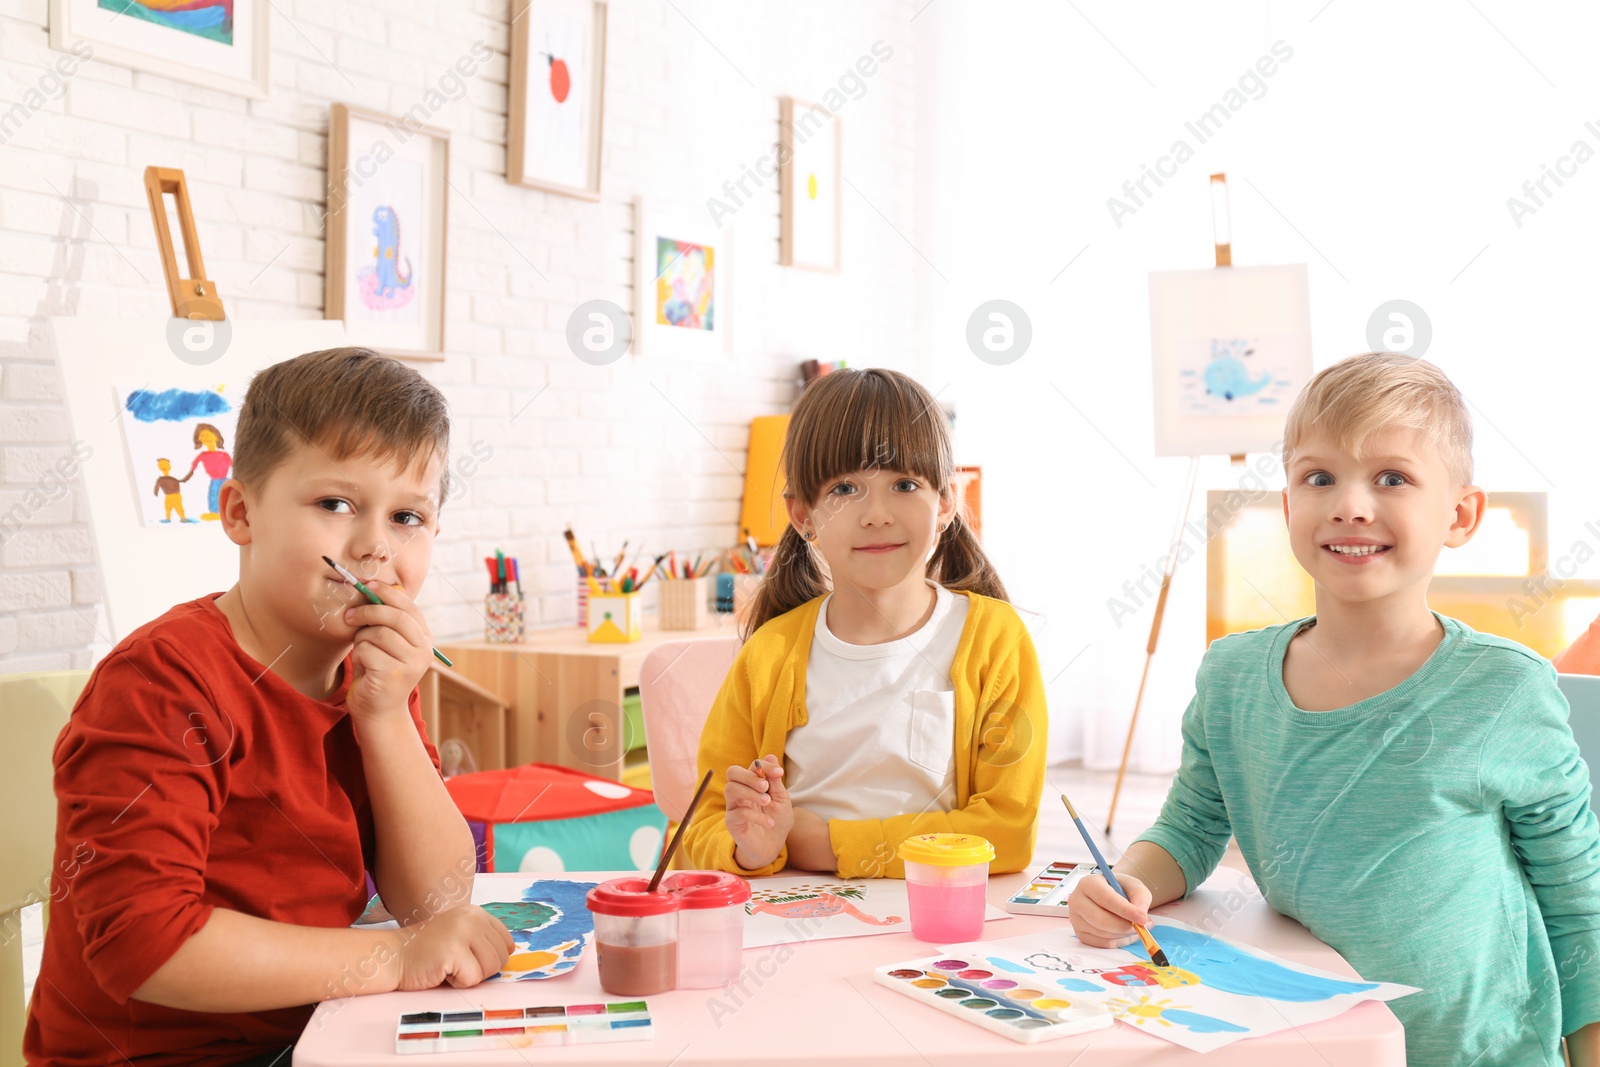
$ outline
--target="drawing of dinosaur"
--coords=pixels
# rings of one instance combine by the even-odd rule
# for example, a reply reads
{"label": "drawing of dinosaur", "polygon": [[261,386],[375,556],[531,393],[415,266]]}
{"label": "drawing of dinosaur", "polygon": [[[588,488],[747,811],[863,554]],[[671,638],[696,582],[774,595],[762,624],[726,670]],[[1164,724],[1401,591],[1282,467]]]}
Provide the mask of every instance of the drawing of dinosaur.
{"label": "drawing of dinosaur", "polygon": [[398,218],[392,208],[386,205],[379,205],[373,211],[373,233],[377,241],[374,251],[378,287],[380,295],[386,299],[392,297],[396,291],[408,288],[412,281],[412,265],[408,257],[405,263],[405,273],[401,273],[399,266],[400,224]]}

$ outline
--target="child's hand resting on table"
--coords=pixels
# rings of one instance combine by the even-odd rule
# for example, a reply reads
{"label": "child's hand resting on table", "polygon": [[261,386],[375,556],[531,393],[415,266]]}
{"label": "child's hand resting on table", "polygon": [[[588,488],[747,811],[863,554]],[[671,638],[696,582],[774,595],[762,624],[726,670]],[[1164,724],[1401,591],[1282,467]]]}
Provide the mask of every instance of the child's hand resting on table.
{"label": "child's hand resting on table", "polygon": [[402,946],[398,955],[400,970],[398,986],[401,991],[431,989],[447,982],[452,987],[465,988],[477,985],[503,968],[516,945],[501,922],[480,907],[467,904],[436,914],[413,931],[396,932]]}
{"label": "child's hand resting on table", "polygon": [[1140,940],[1133,929],[1133,924],[1149,926],[1148,909],[1153,898],[1150,889],[1137,878],[1117,871],[1116,876],[1118,882],[1128,894],[1128,900],[1121,897],[1099,873],[1080,880],[1068,901],[1068,916],[1076,934],[1085,945],[1100,948],[1120,948]]}
{"label": "child's hand resting on table", "polygon": [[727,773],[728,783],[725,792],[725,823],[736,845],[735,860],[746,871],[769,865],[782,850],[793,826],[793,809],[782,781],[783,767],[776,757],[770,755],[747,766],[729,766]]}

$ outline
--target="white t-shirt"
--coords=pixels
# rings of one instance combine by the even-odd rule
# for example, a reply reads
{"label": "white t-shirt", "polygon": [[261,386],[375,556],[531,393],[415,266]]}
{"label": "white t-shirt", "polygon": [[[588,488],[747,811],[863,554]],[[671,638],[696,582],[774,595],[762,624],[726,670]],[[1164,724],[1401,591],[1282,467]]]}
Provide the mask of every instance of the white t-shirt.
{"label": "white t-shirt", "polygon": [[954,689],[950,671],[968,612],[969,600],[932,582],[937,601],[927,623],[904,638],[882,644],[858,645],[843,642],[827,628],[830,594],[819,607],[805,680],[806,724],[790,731],[785,743],[785,780],[794,806],[809,809],[825,819],[877,819],[932,810],[947,811],[955,804],[954,745]]}

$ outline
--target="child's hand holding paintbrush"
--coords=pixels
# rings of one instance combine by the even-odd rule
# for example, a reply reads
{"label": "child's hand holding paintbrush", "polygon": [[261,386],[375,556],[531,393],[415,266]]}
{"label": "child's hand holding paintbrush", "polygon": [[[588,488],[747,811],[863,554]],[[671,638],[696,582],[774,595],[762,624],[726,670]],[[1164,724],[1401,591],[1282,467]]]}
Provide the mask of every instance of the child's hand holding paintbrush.
{"label": "child's hand holding paintbrush", "polygon": [[1080,941],[1093,947],[1118,948],[1142,941],[1154,965],[1169,966],[1168,959],[1147,929],[1152,895],[1143,882],[1127,874],[1117,875],[1106,861],[1071,804],[1063,794],[1062,799],[1084,839],[1103,877],[1088,877],[1080,881],[1068,901],[1068,917]]}

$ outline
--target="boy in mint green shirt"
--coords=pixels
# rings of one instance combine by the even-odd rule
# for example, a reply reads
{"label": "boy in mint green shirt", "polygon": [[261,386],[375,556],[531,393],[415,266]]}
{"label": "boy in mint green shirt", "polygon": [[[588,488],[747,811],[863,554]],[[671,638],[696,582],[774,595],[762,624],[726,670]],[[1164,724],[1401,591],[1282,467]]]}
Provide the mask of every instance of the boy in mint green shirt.
{"label": "boy in mint green shirt", "polygon": [[1409,1065],[1561,1066],[1563,1034],[1573,1065],[1600,1065],[1600,842],[1587,773],[1567,723],[1568,710],[1549,662],[1515,642],[1484,634],[1429,610],[1425,595],[1441,547],[1466,544],[1482,519],[1486,495],[1471,483],[1471,425],[1462,397],[1437,367],[1408,357],[1373,352],[1319,372],[1297,400],[1286,425],[1284,506],[1293,552],[1315,581],[1316,616],[1214,642],[1204,658],[1185,720],[1182,766],[1157,823],[1115,865],[1127,902],[1098,877],[1081,883],[1068,905],[1079,939],[1101,947],[1132,943],[1131,922],[1147,922],[1148,908],[1183,896],[1210,875],[1234,835],[1268,903],[1338,950],[1365,979],[1406,983],[1424,991],[1389,1003],[1405,1027]]}

